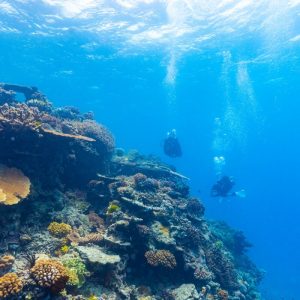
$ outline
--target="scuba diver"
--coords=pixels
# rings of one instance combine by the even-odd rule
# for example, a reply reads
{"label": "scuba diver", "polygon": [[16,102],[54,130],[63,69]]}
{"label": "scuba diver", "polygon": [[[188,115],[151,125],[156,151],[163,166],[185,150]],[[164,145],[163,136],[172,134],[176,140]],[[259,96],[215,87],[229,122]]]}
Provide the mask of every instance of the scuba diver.
{"label": "scuba diver", "polygon": [[181,146],[177,137],[175,128],[174,130],[173,128],[170,133],[169,131],[167,134],[167,136],[164,141],[164,153],[168,156],[174,158],[183,156],[182,155],[182,153]]}
{"label": "scuba diver", "polygon": [[231,192],[232,189],[235,184],[232,177],[226,176],[224,176],[214,184],[211,189],[211,196],[214,197],[219,197],[223,198],[231,196],[237,196],[243,198],[246,196],[245,192],[246,191],[242,189],[242,190],[234,192]]}

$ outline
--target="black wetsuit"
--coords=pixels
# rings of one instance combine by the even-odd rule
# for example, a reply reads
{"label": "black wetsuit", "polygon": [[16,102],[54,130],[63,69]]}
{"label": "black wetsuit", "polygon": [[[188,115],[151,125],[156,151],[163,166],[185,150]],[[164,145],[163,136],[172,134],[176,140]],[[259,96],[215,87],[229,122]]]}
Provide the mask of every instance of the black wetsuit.
{"label": "black wetsuit", "polygon": [[175,158],[176,157],[180,157],[182,156],[182,152],[180,144],[177,138],[173,136],[168,136],[164,141],[164,152],[167,156]]}
{"label": "black wetsuit", "polygon": [[211,196],[214,197],[222,197],[233,196],[236,194],[234,193],[230,193],[230,192],[233,187],[235,183],[227,176],[224,176],[212,186],[211,191]]}

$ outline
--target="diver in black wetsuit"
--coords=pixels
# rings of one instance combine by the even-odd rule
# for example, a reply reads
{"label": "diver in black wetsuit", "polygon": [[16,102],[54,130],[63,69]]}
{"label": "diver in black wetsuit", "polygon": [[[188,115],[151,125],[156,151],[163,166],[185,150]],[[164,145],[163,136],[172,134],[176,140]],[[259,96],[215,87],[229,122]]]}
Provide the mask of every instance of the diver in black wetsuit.
{"label": "diver in black wetsuit", "polygon": [[178,139],[176,135],[176,130],[174,129],[170,132],[168,132],[167,136],[164,141],[164,153],[168,156],[174,158],[183,156],[182,155],[182,153],[181,146]]}
{"label": "diver in black wetsuit", "polygon": [[214,184],[211,189],[211,196],[214,197],[220,197],[224,198],[230,196],[236,196],[236,193],[234,192],[230,192],[235,184],[235,183],[232,178],[231,178],[228,176],[224,176]]}

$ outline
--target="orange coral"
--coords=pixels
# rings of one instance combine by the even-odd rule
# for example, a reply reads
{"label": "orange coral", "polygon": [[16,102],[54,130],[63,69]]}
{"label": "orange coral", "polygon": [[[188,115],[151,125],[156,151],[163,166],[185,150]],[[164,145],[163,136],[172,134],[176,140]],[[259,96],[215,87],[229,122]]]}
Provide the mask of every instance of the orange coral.
{"label": "orange coral", "polygon": [[149,264],[155,267],[161,266],[166,268],[173,269],[175,268],[177,264],[175,256],[169,251],[167,250],[153,250],[155,251],[150,250],[145,253],[145,256],[147,260],[148,264]]}
{"label": "orange coral", "polygon": [[228,296],[229,296],[227,291],[222,289],[221,288],[218,292],[218,297],[219,295],[220,300],[228,300]]}
{"label": "orange coral", "polygon": [[22,290],[23,286],[22,280],[14,273],[8,273],[1,277],[0,278],[0,298],[3,299],[13,295],[15,295],[17,294]]}
{"label": "orange coral", "polygon": [[52,293],[58,293],[65,288],[67,282],[69,278],[66,268],[59,262],[55,260],[51,259],[39,259],[31,270],[31,274],[39,286],[46,288],[49,288]]}
{"label": "orange coral", "polygon": [[67,237],[71,243],[78,244],[79,244],[97,243],[103,240],[103,236],[102,234],[98,232],[96,233],[92,233],[88,234],[85,236],[80,236],[78,232],[74,231],[72,231]]}
{"label": "orange coral", "polygon": [[10,255],[5,255],[0,258],[0,272],[4,272],[10,269],[12,266],[15,260],[16,259],[12,256]]}
{"label": "orange coral", "polygon": [[10,168],[4,165],[0,165],[0,204],[9,205],[13,205],[18,203],[29,195],[30,191],[30,186],[31,184],[29,178],[25,176],[21,170],[14,168]]}

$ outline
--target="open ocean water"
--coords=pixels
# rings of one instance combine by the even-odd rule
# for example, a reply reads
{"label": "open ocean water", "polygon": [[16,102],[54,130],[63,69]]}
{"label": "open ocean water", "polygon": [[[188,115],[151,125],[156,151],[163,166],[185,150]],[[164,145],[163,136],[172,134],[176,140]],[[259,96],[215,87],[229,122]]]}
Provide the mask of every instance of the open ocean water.
{"label": "open ocean water", "polygon": [[[189,177],[193,195],[200,196],[206,207],[206,217],[213,219],[220,219],[243,231],[254,246],[250,251],[250,257],[266,273],[261,286],[262,295],[269,300],[298,300],[300,281],[300,174],[300,9],[300,0],[292,0],[119,0],[0,0],[0,81],[38,87],[56,106],[73,105],[84,111],[94,111],[96,119],[106,125],[115,135],[118,147],[137,150],[145,154],[153,154],[174,165],[179,172]],[[234,197],[221,202],[210,196],[210,188],[218,177],[218,171],[234,177],[237,190],[245,189],[247,196],[243,198]],[[182,158],[170,159],[164,155],[162,144],[167,132],[174,128],[184,151]],[[223,165],[216,165],[213,158],[222,156],[225,160]]]}

